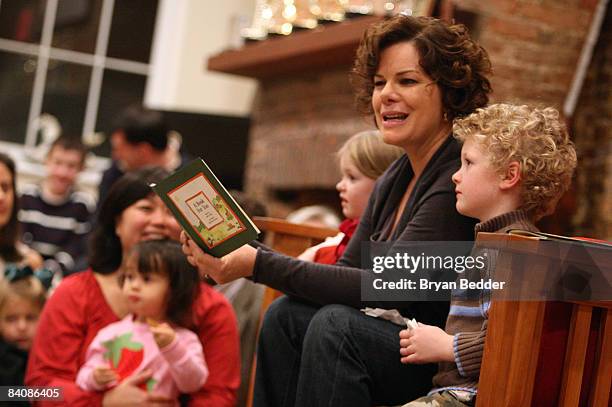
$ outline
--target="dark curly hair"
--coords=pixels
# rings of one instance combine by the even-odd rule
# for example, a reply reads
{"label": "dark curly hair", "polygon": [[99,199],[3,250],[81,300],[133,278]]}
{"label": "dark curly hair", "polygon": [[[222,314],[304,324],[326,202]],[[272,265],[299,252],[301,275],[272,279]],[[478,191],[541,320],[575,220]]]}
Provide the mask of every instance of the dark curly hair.
{"label": "dark curly hair", "polygon": [[413,42],[420,56],[420,65],[424,72],[440,87],[444,111],[449,120],[470,114],[477,108],[485,106],[488,102],[491,85],[487,77],[491,72],[491,64],[486,51],[471,39],[464,25],[450,25],[440,20],[429,17],[413,17],[398,15],[370,26],[366,31],[358,49],[351,74],[351,83],[354,87],[357,106],[360,111],[366,114],[373,114],[371,102],[374,83],[373,79],[378,67],[382,51],[395,44],[403,42]]}

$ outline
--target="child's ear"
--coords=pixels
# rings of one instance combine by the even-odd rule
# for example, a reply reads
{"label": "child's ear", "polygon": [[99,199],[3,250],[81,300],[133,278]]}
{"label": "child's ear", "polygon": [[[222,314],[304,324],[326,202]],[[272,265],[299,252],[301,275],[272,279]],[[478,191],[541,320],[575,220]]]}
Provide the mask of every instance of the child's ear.
{"label": "child's ear", "polygon": [[519,162],[513,160],[508,166],[506,170],[504,175],[503,175],[499,185],[501,190],[507,190],[512,188],[516,186],[521,180],[521,170],[520,172],[521,167]]}

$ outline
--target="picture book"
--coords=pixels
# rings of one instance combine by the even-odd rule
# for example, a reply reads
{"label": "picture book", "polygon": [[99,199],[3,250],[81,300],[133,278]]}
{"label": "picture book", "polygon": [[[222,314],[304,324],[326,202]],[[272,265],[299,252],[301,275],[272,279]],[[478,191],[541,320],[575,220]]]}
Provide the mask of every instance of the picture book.
{"label": "picture book", "polygon": [[203,160],[199,158],[191,162],[157,184],[151,184],[152,188],[160,197],[173,214],[186,233],[206,252],[216,257],[221,257],[242,246],[256,239],[260,231],[228,192]]}

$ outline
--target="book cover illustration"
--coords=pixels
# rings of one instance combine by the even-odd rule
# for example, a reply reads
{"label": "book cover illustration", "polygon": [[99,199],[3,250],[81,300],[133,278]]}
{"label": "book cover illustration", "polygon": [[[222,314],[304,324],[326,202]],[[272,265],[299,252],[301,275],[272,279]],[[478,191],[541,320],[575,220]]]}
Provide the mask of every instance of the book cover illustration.
{"label": "book cover illustration", "polygon": [[257,238],[259,231],[249,218],[226,190],[202,159],[197,159],[173,174],[158,184],[151,186],[169,208],[183,228],[202,249],[216,257],[220,257]]}
{"label": "book cover illustration", "polygon": [[168,196],[200,236],[203,242],[211,249],[217,246],[233,236],[246,230],[245,226],[240,221],[230,207],[210,184],[202,174],[198,174],[184,184],[169,192]]}

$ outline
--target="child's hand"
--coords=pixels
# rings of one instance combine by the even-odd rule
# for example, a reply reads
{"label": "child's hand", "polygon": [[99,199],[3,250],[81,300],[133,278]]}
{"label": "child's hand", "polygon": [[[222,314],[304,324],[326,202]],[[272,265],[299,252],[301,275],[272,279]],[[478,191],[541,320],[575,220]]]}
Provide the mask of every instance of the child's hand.
{"label": "child's hand", "polygon": [[314,246],[307,249],[303,252],[297,257],[298,259],[303,261],[314,262],[315,257],[317,252],[319,248],[318,246]]}
{"label": "child's hand", "polygon": [[454,336],[448,334],[438,327],[421,324],[417,327],[409,330],[402,330],[399,335],[400,337],[400,351],[402,363],[414,363],[418,364],[436,362],[455,362],[453,347]]}
{"label": "child's hand", "polygon": [[100,386],[106,386],[114,381],[118,380],[118,376],[116,372],[107,366],[99,366],[94,369],[93,374],[94,381]]}
{"label": "child's hand", "polygon": [[176,336],[175,332],[169,324],[165,323],[160,323],[155,326],[150,325],[150,329],[153,334],[155,341],[160,349],[165,347],[169,345],[173,341]]}

